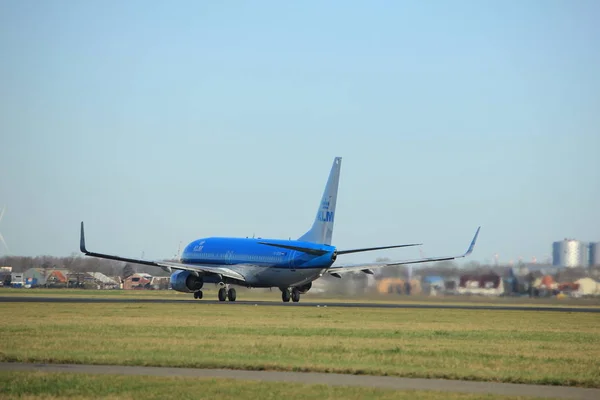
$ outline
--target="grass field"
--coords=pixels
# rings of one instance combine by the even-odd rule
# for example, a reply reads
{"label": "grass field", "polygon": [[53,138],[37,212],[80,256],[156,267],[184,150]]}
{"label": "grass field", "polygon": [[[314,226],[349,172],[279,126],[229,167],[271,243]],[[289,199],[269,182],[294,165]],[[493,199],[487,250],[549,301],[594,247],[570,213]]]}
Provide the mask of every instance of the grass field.
{"label": "grass field", "polygon": [[[600,307],[600,298],[589,298],[581,299],[567,298],[563,299],[551,298],[503,297],[463,296],[404,296],[393,294],[375,294],[355,296],[346,296],[309,292],[302,296],[302,302],[358,302],[423,304],[461,304],[494,306],[492,305],[507,306],[513,305],[526,306],[583,307]],[[95,298],[100,297],[123,298],[150,299],[188,300],[194,299],[192,294],[178,292],[171,290],[94,290],[72,289],[22,289],[0,288],[0,296],[51,297],[90,297]],[[281,295],[278,289],[273,290],[236,288],[239,301],[266,301],[281,302]],[[207,286],[204,292],[204,299],[217,300],[217,291],[212,284]]]}
{"label": "grass field", "polygon": [[312,371],[511,382],[600,387],[600,315],[591,313],[443,310],[375,309],[320,307],[266,307],[225,304],[203,304],[199,302],[176,304],[1,303],[0,336],[0,361],[109,364]]}
{"label": "grass field", "polygon": [[0,372],[0,399],[45,399],[68,398],[87,399],[108,398],[131,399],[162,399],[166,398],[189,399],[270,399],[303,400],[312,398],[319,399],[379,399],[456,400],[485,399],[493,400],[532,399],[527,397],[513,397],[492,395],[449,393],[430,391],[398,391],[381,389],[288,383],[278,383],[216,379],[178,378],[147,377],[143,376],[133,378],[128,376],[110,375],[93,375],[58,373]]}

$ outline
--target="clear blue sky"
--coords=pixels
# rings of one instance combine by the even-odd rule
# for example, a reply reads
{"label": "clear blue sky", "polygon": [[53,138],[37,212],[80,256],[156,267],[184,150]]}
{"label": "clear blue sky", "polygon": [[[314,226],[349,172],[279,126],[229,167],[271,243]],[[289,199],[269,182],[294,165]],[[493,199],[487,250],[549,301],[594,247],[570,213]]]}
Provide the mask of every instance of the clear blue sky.
{"label": "clear blue sky", "polygon": [[[179,243],[207,236],[297,237],[310,227],[334,156],[344,157],[333,243],[342,248],[421,241],[428,256],[452,254],[465,249],[477,225],[483,228],[472,261],[492,260],[496,252],[502,261],[548,257],[552,241],[569,237],[600,242],[600,2],[596,1],[313,1],[163,1],[57,1],[5,0],[0,5],[0,204],[8,205],[0,230],[14,255],[65,255],[78,250],[79,221],[85,219],[90,249],[134,257],[161,258],[173,256]],[[420,255],[416,248],[348,256],[347,261],[372,260],[379,255],[398,259]]]}

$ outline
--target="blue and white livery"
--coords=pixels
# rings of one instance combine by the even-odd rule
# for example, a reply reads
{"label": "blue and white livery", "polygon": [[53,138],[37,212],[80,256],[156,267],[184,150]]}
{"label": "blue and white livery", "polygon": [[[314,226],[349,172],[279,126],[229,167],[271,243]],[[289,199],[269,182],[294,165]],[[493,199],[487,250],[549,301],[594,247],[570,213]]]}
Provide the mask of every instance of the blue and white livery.
{"label": "blue and white livery", "polygon": [[232,285],[259,288],[277,287],[281,290],[283,302],[298,302],[301,295],[310,290],[313,281],[327,274],[340,278],[343,273],[360,271],[371,275],[374,268],[447,260],[464,257],[472,253],[479,231],[479,227],[468,249],[463,255],[425,258],[393,262],[386,262],[352,265],[333,265],[338,256],[345,254],[420,245],[416,243],[353,249],[339,250],[331,244],[332,240],[341,165],[342,158],[338,157],[334,160],[312,227],[296,240],[220,237],[212,237],[195,240],[186,246],[180,257],[179,262],[140,260],[91,252],[86,250],[83,221],[81,225],[80,250],[86,255],[96,257],[155,266],[171,273],[171,287],[176,291],[193,293],[196,300],[203,297],[202,290],[204,283],[213,283],[219,285],[218,297],[220,301],[236,301],[236,292]]}

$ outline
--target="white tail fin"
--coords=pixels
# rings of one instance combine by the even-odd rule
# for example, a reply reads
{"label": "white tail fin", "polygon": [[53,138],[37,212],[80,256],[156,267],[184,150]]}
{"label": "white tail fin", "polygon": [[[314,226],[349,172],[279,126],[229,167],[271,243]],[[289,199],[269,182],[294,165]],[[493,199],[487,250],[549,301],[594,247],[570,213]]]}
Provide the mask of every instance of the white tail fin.
{"label": "white tail fin", "polygon": [[322,244],[331,244],[332,238],[338,189],[342,157],[335,157],[329,176],[312,228],[302,236],[298,240]]}

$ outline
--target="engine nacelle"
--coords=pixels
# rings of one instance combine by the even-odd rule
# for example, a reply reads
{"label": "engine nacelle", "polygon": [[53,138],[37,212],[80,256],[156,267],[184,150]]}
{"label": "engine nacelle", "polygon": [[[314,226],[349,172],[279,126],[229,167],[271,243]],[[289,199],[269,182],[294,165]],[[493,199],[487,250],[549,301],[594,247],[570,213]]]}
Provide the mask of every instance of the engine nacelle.
{"label": "engine nacelle", "polygon": [[310,282],[306,284],[295,288],[302,294],[304,294],[309,291],[312,286],[312,282]]}
{"label": "engine nacelle", "polygon": [[194,273],[190,271],[181,270],[176,272],[171,275],[170,280],[171,288],[176,291],[188,293],[195,292],[199,290],[203,287],[204,282],[202,276],[198,276]]}

